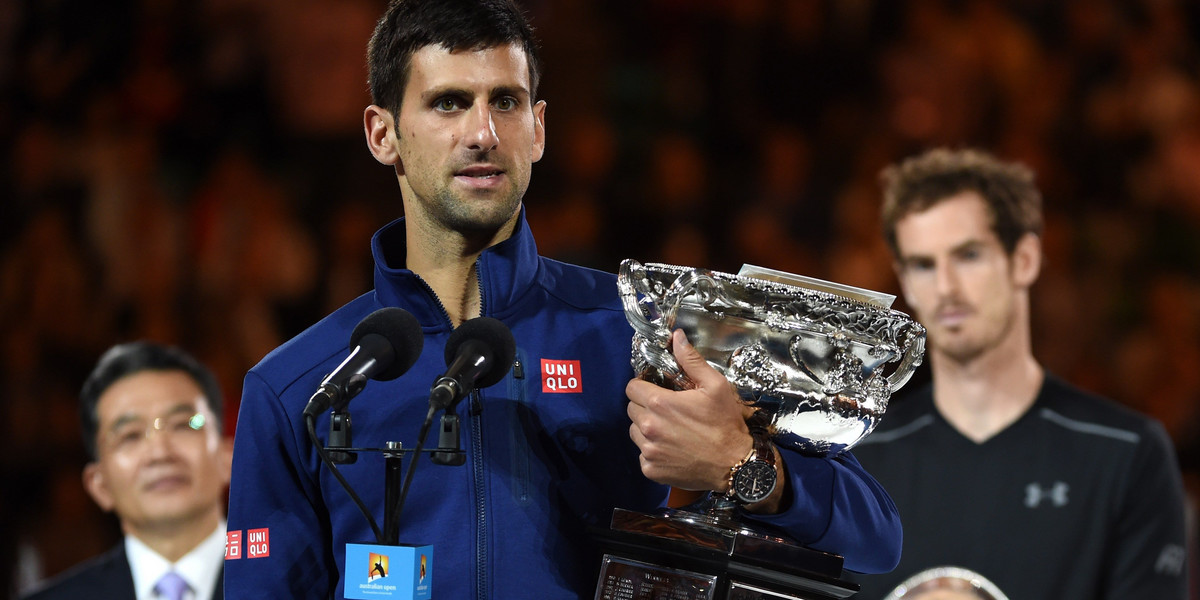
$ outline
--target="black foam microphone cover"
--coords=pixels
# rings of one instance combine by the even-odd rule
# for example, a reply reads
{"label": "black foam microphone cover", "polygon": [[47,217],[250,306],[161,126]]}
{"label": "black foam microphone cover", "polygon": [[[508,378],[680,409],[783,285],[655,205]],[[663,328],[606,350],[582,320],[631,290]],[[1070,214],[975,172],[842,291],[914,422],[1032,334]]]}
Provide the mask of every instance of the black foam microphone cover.
{"label": "black foam microphone cover", "polygon": [[392,348],[394,358],[389,366],[370,378],[375,380],[384,381],[395,379],[409,370],[420,354],[424,340],[419,322],[411,313],[399,307],[387,307],[375,311],[363,319],[353,330],[349,346],[353,349],[359,346],[367,335],[374,334],[384,337]]}
{"label": "black foam microphone cover", "polygon": [[447,365],[453,363],[458,356],[460,348],[466,343],[475,344],[492,352],[492,357],[487,370],[476,377],[474,387],[483,388],[493,385],[503,378],[512,364],[515,357],[515,341],[510,329],[499,320],[489,317],[478,317],[466,321],[453,332],[447,342],[444,357]]}

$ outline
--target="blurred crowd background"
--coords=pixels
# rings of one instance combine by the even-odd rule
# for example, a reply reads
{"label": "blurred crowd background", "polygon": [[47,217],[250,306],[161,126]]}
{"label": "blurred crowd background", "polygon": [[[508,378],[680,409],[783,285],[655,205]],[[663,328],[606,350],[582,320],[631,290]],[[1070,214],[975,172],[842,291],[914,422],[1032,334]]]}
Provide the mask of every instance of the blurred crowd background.
{"label": "blurred crowd background", "polygon": [[[746,263],[897,293],[889,256],[879,233],[877,173],[888,163],[935,145],[981,147],[1034,167],[1047,204],[1046,267],[1034,293],[1035,353],[1051,371],[1162,420],[1175,440],[1191,491],[1199,490],[1200,386],[1200,4],[1182,0],[526,0],[547,59],[541,97],[547,100],[547,155],[537,167],[525,206],[543,254],[614,272],[623,257],[734,271]],[[242,375],[270,349],[371,286],[370,234],[402,212],[394,173],[369,157],[362,133],[366,42],[385,0],[0,0],[0,371],[1,565],[4,595],[111,547],[120,533],[83,493],[76,397],[83,378],[101,352],[114,343],[143,337],[181,345],[214,367],[226,390],[227,426],[234,426]]]}

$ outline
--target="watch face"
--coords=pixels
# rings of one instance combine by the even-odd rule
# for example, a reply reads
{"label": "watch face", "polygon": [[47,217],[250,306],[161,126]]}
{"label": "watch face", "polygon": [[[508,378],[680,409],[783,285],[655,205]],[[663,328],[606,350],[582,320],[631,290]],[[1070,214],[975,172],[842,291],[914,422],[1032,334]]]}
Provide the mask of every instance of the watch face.
{"label": "watch face", "polygon": [[733,491],[737,498],[746,503],[753,503],[761,501],[768,497],[774,489],[776,482],[776,471],[773,465],[761,460],[756,460],[743,465],[734,476],[732,484]]}

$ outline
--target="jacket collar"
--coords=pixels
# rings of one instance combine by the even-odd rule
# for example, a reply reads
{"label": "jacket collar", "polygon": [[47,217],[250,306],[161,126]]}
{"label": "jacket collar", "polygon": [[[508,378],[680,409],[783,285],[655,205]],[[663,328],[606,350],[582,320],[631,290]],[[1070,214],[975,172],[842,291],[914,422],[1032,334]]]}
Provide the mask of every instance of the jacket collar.
{"label": "jacket collar", "polygon": [[[399,306],[410,311],[427,330],[449,328],[449,319],[440,301],[429,286],[416,274],[405,267],[407,253],[404,217],[386,225],[374,234],[371,244],[375,264],[374,277],[376,298],[382,306]],[[475,264],[481,287],[483,315],[501,318],[510,312],[535,281],[539,267],[537,249],[522,206],[516,227],[511,237],[486,249]]]}

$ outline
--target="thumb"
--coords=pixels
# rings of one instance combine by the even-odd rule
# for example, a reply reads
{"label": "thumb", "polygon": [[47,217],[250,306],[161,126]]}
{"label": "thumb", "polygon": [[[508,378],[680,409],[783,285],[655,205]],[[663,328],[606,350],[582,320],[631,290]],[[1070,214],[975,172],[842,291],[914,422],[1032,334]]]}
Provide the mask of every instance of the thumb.
{"label": "thumb", "polygon": [[698,387],[711,389],[717,386],[729,386],[728,382],[724,376],[710,365],[700,353],[693,347],[682,329],[676,329],[672,334],[672,352],[677,362],[683,371]]}

